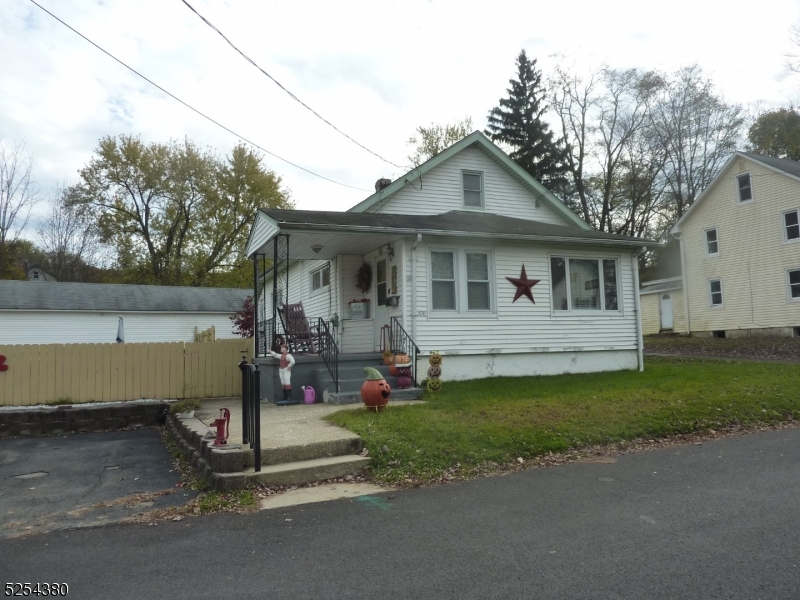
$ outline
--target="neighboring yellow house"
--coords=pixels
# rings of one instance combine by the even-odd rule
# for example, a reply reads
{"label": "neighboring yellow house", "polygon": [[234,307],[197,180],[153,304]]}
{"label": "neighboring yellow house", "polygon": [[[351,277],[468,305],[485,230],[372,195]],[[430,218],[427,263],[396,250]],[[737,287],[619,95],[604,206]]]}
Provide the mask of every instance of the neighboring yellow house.
{"label": "neighboring yellow house", "polygon": [[685,304],[685,325],[690,334],[723,337],[754,335],[800,336],[800,162],[774,158],[738,151],[673,228],[671,233],[680,240]]}
{"label": "neighboring yellow house", "polygon": [[643,282],[639,292],[643,335],[652,335],[664,332],[680,333],[687,334],[682,276],[672,278]]}

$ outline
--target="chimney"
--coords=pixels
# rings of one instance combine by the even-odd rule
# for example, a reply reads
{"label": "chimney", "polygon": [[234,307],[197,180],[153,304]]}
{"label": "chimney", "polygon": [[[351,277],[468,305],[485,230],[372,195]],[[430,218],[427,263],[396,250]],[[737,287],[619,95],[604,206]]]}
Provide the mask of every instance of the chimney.
{"label": "chimney", "polygon": [[387,187],[392,183],[391,179],[383,178],[376,180],[375,187],[375,192],[379,192]]}

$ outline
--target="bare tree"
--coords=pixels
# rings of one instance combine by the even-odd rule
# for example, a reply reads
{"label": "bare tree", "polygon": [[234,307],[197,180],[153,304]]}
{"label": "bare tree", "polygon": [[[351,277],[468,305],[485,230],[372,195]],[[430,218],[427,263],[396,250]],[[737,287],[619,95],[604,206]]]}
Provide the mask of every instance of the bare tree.
{"label": "bare tree", "polygon": [[91,279],[90,273],[94,271],[101,259],[100,232],[96,221],[85,208],[75,203],[73,198],[74,190],[63,186],[58,186],[55,191],[50,213],[41,223],[37,230],[39,245],[46,255],[47,265],[42,265],[60,281],[86,281]]}
{"label": "bare tree", "polygon": [[461,140],[472,132],[472,120],[469,116],[451,125],[432,124],[428,127],[419,126],[414,134],[407,143],[414,146],[414,153],[407,157],[415,167],[435,156],[450,146]]}
{"label": "bare tree", "polygon": [[795,52],[790,52],[785,55],[785,61],[784,65],[786,69],[795,73],[800,73],[800,54],[797,53],[800,52],[800,25],[796,24],[790,28],[790,40],[792,44],[796,49]]}
{"label": "bare tree", "polygon": [[0,276],[9,270],[12,258],[12,250],[28,222],[31,210],[38,201],[36,186],[32,176],[33,160],[26,151],[24,143],[17,143],[10,147],[4,145],[0,140]]}

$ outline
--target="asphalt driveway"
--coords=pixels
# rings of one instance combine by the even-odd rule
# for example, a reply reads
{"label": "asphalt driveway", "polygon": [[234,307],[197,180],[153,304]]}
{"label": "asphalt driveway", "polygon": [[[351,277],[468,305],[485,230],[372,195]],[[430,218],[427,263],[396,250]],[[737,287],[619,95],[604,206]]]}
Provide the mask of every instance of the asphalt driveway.
{"label": "asphalt driveway", "polygon": [[137,514],[157,508],[181,504],[194,497],[194,493],[175,486],[181,481],[179,473],[173,470],[172,461],[158,432],[154,429],[137,430],[7,439],[0,440],[0,539],[50,531],[117,523]]}

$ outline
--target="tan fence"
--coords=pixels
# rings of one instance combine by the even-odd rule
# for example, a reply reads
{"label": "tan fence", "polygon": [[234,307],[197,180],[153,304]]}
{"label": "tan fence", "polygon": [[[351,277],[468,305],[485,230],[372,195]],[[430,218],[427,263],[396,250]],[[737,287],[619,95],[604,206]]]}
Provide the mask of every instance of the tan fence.
{"label": "tan fence", "polygon": [[243,355],[252,360],[252,338],[208,342],[20,345],[0,346],[0,355],[5,356],[8,369],[0,372],[0,406],[23,406],[41,404],[107,401],[235,396],[241,394],[241,373],[237,366]]}

